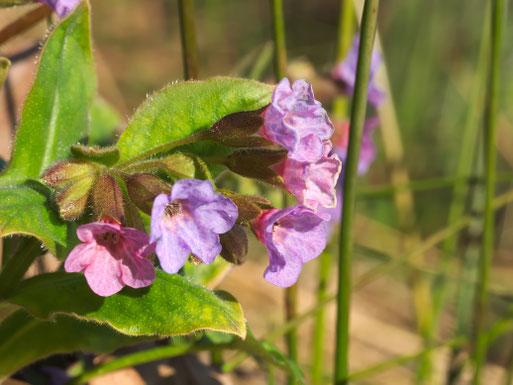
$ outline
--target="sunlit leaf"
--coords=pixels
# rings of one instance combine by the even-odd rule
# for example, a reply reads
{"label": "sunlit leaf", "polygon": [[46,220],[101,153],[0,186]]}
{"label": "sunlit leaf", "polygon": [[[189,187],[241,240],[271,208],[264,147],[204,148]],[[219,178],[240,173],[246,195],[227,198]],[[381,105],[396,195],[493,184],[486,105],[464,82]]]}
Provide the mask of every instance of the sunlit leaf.
{"label": "sunlit leaf", "polygon": [[183,277],[158,271],[155,281],[150,287],[138,289],[126,288],[119,293],[109,297],[101,297],[94,294],[88,286],[83,275],[60,272],[41,275],[22,282],[19,288],[8,301],[25,307],[38,317],[48,317],[55,313],[71,313],[80,318],[108,324],[123,333],[130,335],[151,335],[168,336],[185,334],[204,329],[224,332],[238,335],[244,338],[246,331],[242,310],[239,303],[228,293],[222,291],[212,292],[189,281]]}
{"label": "sunlit leaf", "polygon": [[143,152],[164,144],[190,135],[198,131],[207,129],[225,116],[236,112],[256,110],[270,103],[271,96],[274,86],[250,80],[224,77],[219,77],[204,81],[190,81],[173,84],[154,94],[144,103],[138,109],[118,141],[118,146],[122,152],[121,161],[124,161]]}
{"label": "sunlit leaf", "polygon": [[77,8],[54,29],[43,48],[34,84],[28,95],[23,107],[20,124],[17,131],[11,163],[8,172],[10,176],[36,179],[54,161],[65,158],[69,155],[69,146],[87,137],[89,110],[96,87],[96,78],[90,40],[90,18],[88,1],[79,4]]}

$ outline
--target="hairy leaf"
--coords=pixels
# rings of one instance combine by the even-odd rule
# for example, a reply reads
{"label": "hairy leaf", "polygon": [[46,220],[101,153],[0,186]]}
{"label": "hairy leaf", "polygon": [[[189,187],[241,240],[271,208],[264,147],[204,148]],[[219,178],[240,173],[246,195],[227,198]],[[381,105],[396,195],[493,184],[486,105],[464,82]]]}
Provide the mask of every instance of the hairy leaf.
{"label": "hairy leaf", "polygon": [[107,325],[84,321],[68,315],[57,315],[54,320],[41,320],[33,317],[26,310],[18,310],[0,323],[0,358],[0,380],[24,366],[34,361],[56,353],[68,353],[77,350],[82,350],[95,353],[106,353],[114,350],[119,347],[139,342],[147,338],[126,336],[116,331]]}
{"label": "hairy leaf", "polygon": [[143,152],[172,141],[186,137],[196,132],[207,129],[226,116],[237,112],[257,110],[269,103],[274,86],[268,85],[250,80],[222,77],[218,77],[205,81],[190,81],[173,84],[154,94],[144,103],[138,109],[118,141],[118,146],[121,151],[121,161],[125,161]]}
{"label": "hairy leaf", "polygon": [[7,184],[5,178],[0,178],[0,236],[3,236],[20,233],[34,236],[40,239],[51,252],[56,253],[57,244],[66,245],[66,224],[50,209],[48,200],[50,193],[46,187],[36,182],[17,183]]}
{"label": "hairy leaf", "polygon": [[214,293],[189,281],[181,276],[167,274],[158,270],[156,278],[152,286],[140,289],[125,288],[119,293],[109,297],[100,297],[93,293],[88,286],[83,275],[59,272],[41,275],[22,282],[19,288],[8,301],[25,307],[38,317],[48,317],[55,313],[71,313],[80,318],[108,324],[118,331],[130,335],[151,335],[168,336],[185,334],[204,329],[224,332],[238,335],[244,338],[246,333],[243,314],[239,303],[230,294],[220,291]]}
{"label": "hairy leaf", "polygon": [[69,147],[78,141],[86,138],[87,132],[89,109],[96,87],[96,78],[91,48],[90,33],[89,6],[87,1],[80,4],[70,16],[66,18],[54,29],[43,48],[37,74],[32,88],[28,95],[23,107],[20,124],[17,131],[12,159],[8,173],[13,176],[37,179],[44,169],[52,163],[69,155]]}

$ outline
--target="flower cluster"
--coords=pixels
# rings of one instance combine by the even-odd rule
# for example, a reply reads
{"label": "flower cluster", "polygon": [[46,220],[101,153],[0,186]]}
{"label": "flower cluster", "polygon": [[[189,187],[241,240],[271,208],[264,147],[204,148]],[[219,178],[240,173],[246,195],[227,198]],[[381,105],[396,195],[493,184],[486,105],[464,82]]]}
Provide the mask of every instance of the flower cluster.
{"label": "flower cluster", "polygon": [[[334,128],[326,112],[314,97],[311,85],[300,79],[291,85],[286,77],[276,86],[270,105],[256,114],[249,112],[226,118],[213,128],[214,140],[227,141],[232,145],[253,143],[260,147],[251,151],[247,149],[234,153],[225,164],[231,169],[239,171],[283,187],[296,197],[300,204],[282,209],[274,208],[265,198],[244,196],[230,191],[217,190],[211,181],[192,178],[176,180],[172,186],[151,173],[137,173],[124,176],[128,201],[142,211],[152,215],[149,234],[124,225],[131,209],[127,206],[115,177],[103,173],[104,168],[81,161],[66,161],[53,166],[42,175],[46,183],[61,189],[58,196],[87,182],[90,192],[81,197],[81,207],[72,218],[82,215],[88,201],[92,199],[97,222],[79,226],[77,233],[81,243],[72,250],[64,264],[67,272],[83,272],[91,289],[99,295],[109,296],[128,286],[137,288],[151,285],[155,277],[155,267],[149,258],[155,253],[162,269],[171,275],[179,272],[189,257],[209,265],[219,255],[235,263],[242,260],[247,250],[247,240],[244,228],[251,227],[257,237],[268,249],[270,263],[263,276],[268,282],[281,287],[288,287],[296,282],[304,263],[318,256],[326,246],[328,215],[321,213],[322,209],[336,207],[335,189],[342,165],[340,160],[330,141]],[[175,170],[188,156],[175,154],[154,164]],[[253,162],[248,166],[245,156],[255,156],[259,153],[263,162]],[[82,150],[79,154],[82,158],[90,152]],[[279,151],[265,146],[282,146]]]}

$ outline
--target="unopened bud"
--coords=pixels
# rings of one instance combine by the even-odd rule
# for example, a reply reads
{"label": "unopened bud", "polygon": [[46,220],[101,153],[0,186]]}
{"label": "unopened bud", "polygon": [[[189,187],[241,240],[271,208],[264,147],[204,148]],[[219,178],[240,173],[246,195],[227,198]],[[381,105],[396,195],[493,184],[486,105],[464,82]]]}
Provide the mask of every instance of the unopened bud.
{"label": "unopened bud", "polygon": [[95,180],[95,176],[86,176],[74,182],[67,188],[57,193],[57,198],[56,200],[59,207],[59,212],[61,217],[66,220],[72,220],[80,217],[85,210],[91,190]]}
{"label": "unopened bud", "polygon": [[112,175],[104,174],[99,178],[94,186],[92,195],[93,201],[93,207],[95,215],[99,219],[106,217],[111,219],[119,223],[123,223],[124,219],[124,213],[123,196],[117,180]]}
{"label": "unopened bud", "polygon": [[170,186],[159,178],[150,173],[137,173],[129,176],[125,179],[128,193],[131,200],[137,207],[147,214],[151,214],[152,205],[157,195],[170,192]]}
{"label": "unopened bud", "polygon": [[287,152],[283,150],[255,149],[249,149],[236,151],[226,157],[225,165],[232,171],[243,176],[256,179],[278,186],[283,186],[283,178],[271,167],[285,160]]}
{"label": "unopened bud", "polygon": [[251,196],[239,194],[231,191],[225,190],[216,190],[221,193],[225,196],[229,198],[234,202],[238,209],[239,215],[237,219],[237,223],[249,222],[256,218],[261,214],[263,209],[269,209],[273,208],[273,207],[270,201],[264,198],[256,196]]}
{"label": "unopened bud", "polygon": [[87,162],[77,162],[64,161],[53,164],[40,177],[43,181],[46,184],[53,187],[62,187],[72,183],[86,176],[93,176],[97,171],[97,166]]}
{"label": "unopened bud", "polygon": [[248,241],[246,233],[244,229],[241,225],[235,224],[233,228],[226,233],[220,235],[220,241],[222,246],[222,250],[220,254],[225,260],[233,264],[238,265],[244,263],[248,252]]}
{"label": "unopened bud", "polygon": [[226,116],[216,123],[213,126],[208,132],[208,138],[222,144],[232,147],[262,147],[274,145],[273,143],[259,135],[255,135],[263,124],[262,112],[265,108],[254,111],[247,111],[231,114]]}

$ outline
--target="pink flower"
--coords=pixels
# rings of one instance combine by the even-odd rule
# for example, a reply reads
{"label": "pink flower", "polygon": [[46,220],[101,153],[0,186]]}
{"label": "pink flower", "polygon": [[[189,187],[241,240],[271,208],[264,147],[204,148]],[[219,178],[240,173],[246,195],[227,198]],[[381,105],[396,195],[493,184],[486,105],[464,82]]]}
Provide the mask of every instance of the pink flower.
{"label": "pink flower", "polygon": [[80,226],[77,230],[77,236],[83,243],[76,246],[67,257],[64,267],[67,272],[84,272],[87,281],[93,292],[101,296],[110,296],[121,290],[125,285],[135,288],[145,287],[151,285],[155,278],[155,269],[153,264],[144,257],[153,252],[154,246],[149,244],[149,235],[132,228],[123,227],[116,223],[95,222]]}
{"label": "pink flower", "polygon": [[47,4],[49,6],[58,14],[58,16],[62,18],[72,11],[77,5],[80,1],[81,0],[36,0],[36,1]]}
{"label": "pink flower", "polygon": [[280,209],[264,210],[260,216],[253,222],[253,227],[259,239],[267,247],[269,256],[269,265],[264,273],[264,279],[273,284],[280,287],[289,287],[297,281],[303,264],[319,256],[326,246],[326,228],[324,220],[310,209],[299,205]]}
{"label": "pink flower", "polygon": [[[356,79],[356,74],[359,45],[359,35],[354,39],[353,44],[344,60],[337,64],[332,73],[333,78],[342,82],[345,86],[348,94],[352,95],[354,91],[354,87]],[[373,50],[371,60],[371,65],[369,79],[368,93],[367,97],[369,102],[376,107],[382,103],[385,97],[385,93],[380,89],[379,89],[374,80],[375,74],[382,62],[382,58],[380,54],[377,50]]]}
{"label": "pink flower", "polygon": [[303,80],[296,80],[291,88],[288,78],[284,78],[279,82],[274,91],[270,104],[263,113],[264,123],[261,132],[262,136],[274,143],[278,144],[288,150],[288,157],[302,162],[316,162],[324,155],[324,141],[329,139],[333,133],[334,128],[326,112],[319,102],[315,100],[311,85]]}
{"label": "pink flower", "polygon": [[324,144],[324,152],[322,158],[312,163],[298,161],[294,159],[288,158],[277,167],[277,171],[282,177],[288,191],[296,197],[301,204],[317,212],[319,206],[328,208],[336,205],[335,187],[337,183],[342,166],[341,162],[336,154],[332,152],[332,145],[327,140]]}
{"label": "pink flower", "polygon": [[238,216],[238,208],[231,200],[220,193],[215,193],[211,182],[207,180],[187,179],[178,180],[173,186],[170,194],[160,194],[155,198],[151,215],[151,229],[150,242],[157,242],[156,253],[163,269],[167,272],[172,274],[178,272],[185,263],[189,254],[192,253],[206,264],[210,264],[221,251],[222,247],[220,242],[219,235],[227,232],[233,227]]}

